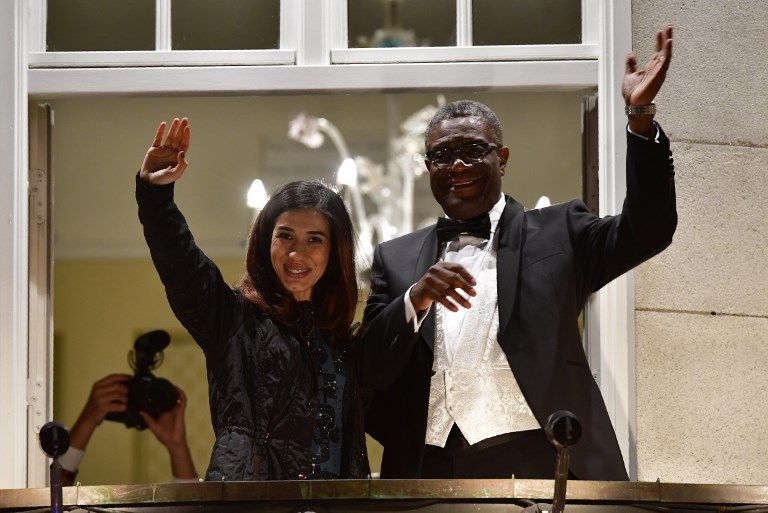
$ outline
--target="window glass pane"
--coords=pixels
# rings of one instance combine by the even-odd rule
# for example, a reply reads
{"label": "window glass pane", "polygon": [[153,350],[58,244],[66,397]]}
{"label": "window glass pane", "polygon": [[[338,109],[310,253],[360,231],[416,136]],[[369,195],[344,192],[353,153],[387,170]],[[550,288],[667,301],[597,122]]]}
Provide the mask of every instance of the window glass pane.
{"label": "window glass pane", "polygon": [[473,0],[473,36],[475,45],[519,45],[542,44],[581,44],[581,0]]}
{"label": "window glass pane", "polygon": [[452,46],[456,44],[456,0],[348,0],[348,19],[349,47],[400,47],[423,46]]}
{"label": "window glass pane", "polygon": [[279,0],[172,0],[172,48],[176,50],[214,50],[237,49],[273,49],[279,47]]}
{"label": "window glass pane", "polygon": [[109,51],[132,50],[155,50],[155,0],[47,0],[47,51]]}

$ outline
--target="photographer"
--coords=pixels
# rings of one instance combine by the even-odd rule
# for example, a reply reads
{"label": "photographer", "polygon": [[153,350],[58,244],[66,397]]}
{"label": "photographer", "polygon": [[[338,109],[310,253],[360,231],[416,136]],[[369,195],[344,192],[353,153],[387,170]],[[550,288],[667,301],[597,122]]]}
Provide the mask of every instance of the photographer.
{"label": "photographer", "polygon": [[[111,374],[94,383],[87,402],[70,432],[70,449],[58,459],[63,468],[62,485],[69,486],[74,483],[78,468],[92,434],[110,412],[125,412],[128,399],[128,388],[125,383],[132,378],[127,374]],[[177,386],[178,402],[171,410],[160,414],[156,420],[144,412],[139,412],[151,432],[168,449],[174,482],[197,482],[198,480],[186,438],[184,415],[187,399],[185,393]]]}

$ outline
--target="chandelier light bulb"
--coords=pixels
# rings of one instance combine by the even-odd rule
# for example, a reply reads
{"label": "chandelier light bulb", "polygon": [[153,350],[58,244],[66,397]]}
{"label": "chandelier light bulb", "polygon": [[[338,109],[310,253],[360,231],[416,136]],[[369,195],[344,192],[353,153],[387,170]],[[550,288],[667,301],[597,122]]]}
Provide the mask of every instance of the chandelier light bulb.
{"label": "chandelier light bulb", "polygon": [[551,206],[551,201],[549,197],[545,195],[544,195],[539,198],[539,199],[534,207],[534,209],[539,209]]}
{"label": "chandelier light bulb", "polygon": [[347,158],[342,161],[336,175],[336,181],[339,186],[348,186],[353,187],[357,185],[358,172],[357,165],[353,158]]}
{"label": "chandelier light bulb", "polygon": [[247,203],[248,207],[260,210],[264,207],[269,198],[263,183],[260,179],[254,179],[247,193]]}

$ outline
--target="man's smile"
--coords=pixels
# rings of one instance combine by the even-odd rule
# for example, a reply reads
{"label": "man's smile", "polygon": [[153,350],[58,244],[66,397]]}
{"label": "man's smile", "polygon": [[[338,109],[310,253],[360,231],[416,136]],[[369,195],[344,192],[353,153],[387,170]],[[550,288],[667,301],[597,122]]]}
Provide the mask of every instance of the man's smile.
{"label": "man's smile", "polygon": [[449,180],[449,186],[451,190],[461,189],[468,188],[472,186],[478,182],[481,178],[458,178],[460,179]]}

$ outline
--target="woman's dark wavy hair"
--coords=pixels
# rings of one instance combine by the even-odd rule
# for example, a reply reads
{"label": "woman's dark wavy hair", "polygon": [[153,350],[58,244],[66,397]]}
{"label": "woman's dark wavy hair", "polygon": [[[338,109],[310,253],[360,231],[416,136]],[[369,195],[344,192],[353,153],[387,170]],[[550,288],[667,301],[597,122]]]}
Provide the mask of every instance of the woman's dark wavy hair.
{"label": "woman's dark wavy hair", "polygon": [[[249,301],[255,304],[278,322],[292,329],[300,336],[305,338],[312,322],[322,331],[332,334],[337,344],[345,346],[352,342],[351,327],[358,299],[358,288],[356,283],[353,227],[348,211],[337,193],[318,181],[295,181],[282,186],[273,194],[254,222],[249,236],[246,260],[246,272],[235,288]],[[329,261],[325,272],[313,288],[312,294],[313,320],[281,283],[272,265],[270,249],[273,232],[277,218],[286,211],[312,208],[325,216],[330,225],[330,244]]]}

